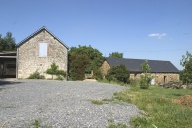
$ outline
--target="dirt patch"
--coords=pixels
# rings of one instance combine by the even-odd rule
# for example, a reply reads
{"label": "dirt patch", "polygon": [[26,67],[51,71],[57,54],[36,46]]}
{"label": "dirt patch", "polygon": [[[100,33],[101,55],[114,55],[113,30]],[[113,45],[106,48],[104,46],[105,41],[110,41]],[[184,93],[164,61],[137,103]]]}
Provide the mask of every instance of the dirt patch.
{"label": "dirt patch", "polygon": [[192,95],[183,95],[185,96],[180,96],[178,99],[172,100],[172,103],[178,104],[179,105],[192,107]]}

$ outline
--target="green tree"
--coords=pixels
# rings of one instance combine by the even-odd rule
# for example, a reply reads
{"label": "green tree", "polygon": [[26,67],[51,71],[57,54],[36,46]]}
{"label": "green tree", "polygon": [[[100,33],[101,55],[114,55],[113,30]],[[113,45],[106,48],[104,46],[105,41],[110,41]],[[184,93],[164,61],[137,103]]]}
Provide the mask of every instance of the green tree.
{"label": "green tree", "polygon": [[187,51],[186,54],[187,55],[183,55],[181,60],[180,63],[184,68],[182,72],[181,73],[180,78],[182,81],[184,83],[189,84],[187,83],[192,83],[192,54],[191,53]]}
{"label": "green tree", "polygon": [[113,53],[109,54],[109,57],[114,58],[123,58],[123,53],[115,52],[111,52]]}
{"label": "green tree", "polygon": [[85,77],[85,72],[87,65],[91,64],[90,63],[90,60],[87,56],[83,55],[75,55],[71,54],[73,55],[69,55],[69,70],[70,68],[69,73],[70,77],[74,80],[83,80]]}
{"label": "green tree", "polygon": [[0,51],[12,51],[16,50],[16,45],[15,40],[12,36],[12,33],[11,32],[7,32],[5,37],[3,38],[1,34],[0,35]]}
{"label": "green tree", "polygon": [[46,70],[46,73],[52,75],[52,79],[53,79],[53,75],[54,75],[61,76],[59,75],[65,76],[66,74],[67,73],[63,70],[59,70],[58,68],[59,68],[58,64],[57,66],[55,62],[54,62],[52,63],[50,68]]}
{"label": "green tree", "polygon": [[99,50],[95,49],[90,46],[80,46],[80,45],[77,47],[71,47],[69,53],[69,55],[82,55],[87,57],[90,61],[91,62],[87,65],[86,66],[85,71],[88,73],[90,73],[92,69],[93,70],[98,70],[98,69],[102,64],[104,60],[104,57],[103,57],[101,52]]}
{"label": "green tree", "polygon": [[150,73],[151,68],[150,67],[147,60],[145,60],[145,61],[142,65],[141,63],[142,73],[144,74],[141,75],[140,84],[140,88],[143,89],[148,89],[149,88],[152,77]]}
{"label": "green tree", "polygon": [[125,83],[128,83],[130,74],[128,70],[126,69],[125,65],[118,65],[120,66],[111,67],[108,72],[106,76],[106,79],[110,81],[117,81]]}

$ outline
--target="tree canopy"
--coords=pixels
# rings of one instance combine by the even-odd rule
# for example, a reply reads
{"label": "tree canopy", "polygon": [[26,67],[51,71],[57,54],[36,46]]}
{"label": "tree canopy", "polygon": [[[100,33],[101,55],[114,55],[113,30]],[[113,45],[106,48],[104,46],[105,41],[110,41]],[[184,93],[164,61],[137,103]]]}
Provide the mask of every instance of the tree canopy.
{"label": "tree canopy", "polygon": [[[86,65],[85,70],[85,72],[91,72],[91,70],[96,70],[102,65],[104,58],[102,55],[102,54],[99,50],[95,49],[90,46],[80,46],[80,45],[77,47],[71,47],[69,53],[69,55],[81,55],[85,56],[89,59],[90,63]],[[81,61],[83,61],[82,59]]]}
{"label": "tree canopy", "polygon": [[123,58],[123,53],[115,52],[113,52],[109,54],[109,57],[116,58]]}
{"label": "tree canopy", "polygon": [[7,32],[5,37],[2,37],[1,33],[0,36],[0,51],[12,51],[16,50],[16,45],[15,40],[12,36],[12,33],[11,32]]}
{"label": "tree canopy", "polygon": [[180,63],[184,68],[182,72],[181,70],[180,80],[181,79],[183,83],[192,83],[192,54],[191,53],[187,51],[186,54],[187,55],[183,55],[181,60]]}
{"label": "tree canopy", "polygon": [[78,54],[76,55],[72,54],[71,56],[69,53],[69,71],[70,77],[74,80],[83,80],[85,76],[84,77],[85,73],[85,70],[88,64],[90,64],[90,60],[87,56],[83,55],[78,55]]}

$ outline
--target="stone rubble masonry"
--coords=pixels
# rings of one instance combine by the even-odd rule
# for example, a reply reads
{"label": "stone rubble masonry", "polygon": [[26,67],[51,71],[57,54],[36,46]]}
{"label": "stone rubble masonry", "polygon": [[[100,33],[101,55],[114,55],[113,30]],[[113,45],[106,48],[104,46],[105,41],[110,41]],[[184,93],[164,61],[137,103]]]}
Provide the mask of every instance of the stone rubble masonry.
{"label": "stone rubble masonry", "polygon": [[[42,31],[31,38],[25,42],[19,47],[18,48],[18,78],[22,78],[22,79],[30,77],[28,76],[33,73],[37,70],[40,74],[45,76],[45,78],[50,78],[52,77],[44,72],[49,68],[53,62],[55,62],[57,66],[58,64],[60,70],[68,71],[67,70],[67,65],[68,57],[67,52],[68,52],[67,48],[63,45],[56,39],[45,30]],[[45,57],[39,57],[39,43],[47,43],[47,56]]]}
{"label": "stone rubble masonry", "polygon": [[[179,74],[175,73],[151,73],[151,74],[155,80],[155,84],[160,84],[167,83],[171,81],[179,81]],[[105,76],[110,68],[110,66],[107,61],[104,61],[104,62],[101,67],[100,69],[102,74],[104,75],[102,76]],[[139,79],[141,75],[141,73],[136,73],[132,72],[131,74],[130,72],[130,79]]]}
{"label": "stone rubble masonry", "polygon": [[105,76],[110,68],[110,66],[106,60],[105,60],[102,65],[101,64],[100,70],[103,76]]}

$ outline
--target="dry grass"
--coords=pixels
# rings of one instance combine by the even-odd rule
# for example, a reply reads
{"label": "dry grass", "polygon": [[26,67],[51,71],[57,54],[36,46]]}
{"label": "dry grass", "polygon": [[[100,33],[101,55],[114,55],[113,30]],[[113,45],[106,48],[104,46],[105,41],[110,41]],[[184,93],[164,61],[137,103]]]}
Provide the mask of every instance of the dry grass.
{"label": "dry grass", "polygon": [[185,96],[181,96],[177,99],[173,99],[172,102],[173,103],[183,106],[187,106],[192,107],[192,95],[183,95]]}

